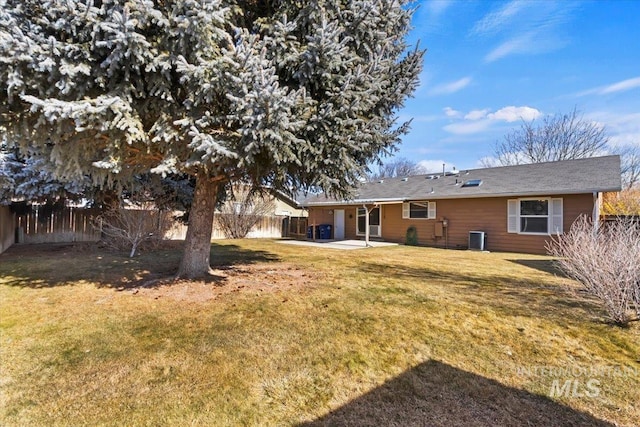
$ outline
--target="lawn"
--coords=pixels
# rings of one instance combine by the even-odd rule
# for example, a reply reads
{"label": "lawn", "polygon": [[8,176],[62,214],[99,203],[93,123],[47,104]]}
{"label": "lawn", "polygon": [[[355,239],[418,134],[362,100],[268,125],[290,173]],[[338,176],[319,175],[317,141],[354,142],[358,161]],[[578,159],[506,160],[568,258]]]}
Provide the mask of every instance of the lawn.
{"label": "lawn", "polygon": [[0,426],[189,425],[443,425],[638,425],[640,408],[640,324],[624,329],[607,324],[596,302],[573,290],[576,284],[554,272],[548,257],[518,254],[469,252],[398,246],[347,251],[285,245],[271,240],[216,241],[211,248],[217,276],[205,282],[170,282],[165,278],[177,268],[180,252],[178,245],[131,258],[89,245],[14,246],[0,256]]}

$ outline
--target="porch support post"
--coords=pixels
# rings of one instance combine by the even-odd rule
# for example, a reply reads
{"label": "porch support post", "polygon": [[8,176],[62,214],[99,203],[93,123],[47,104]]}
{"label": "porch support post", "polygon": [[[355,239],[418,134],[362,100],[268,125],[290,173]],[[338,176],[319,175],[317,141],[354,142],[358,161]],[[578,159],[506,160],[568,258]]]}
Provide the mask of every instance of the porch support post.
{"label": "porch support post", "polygon": [[369,245],[370,231],[370,220],[369,216],[370,212],[366,205],[363,205],[365,209],[365,246],[367,247],[371,246]]}
{"label": "porch support post", "polygon": [[370,214],[372,211],[376,206],[375,204],[370,206],[370,208],[365,204],[362,205],[365,210],[365,246],[367,247],[371,247],[370,242],[369,244],[370,238]]}

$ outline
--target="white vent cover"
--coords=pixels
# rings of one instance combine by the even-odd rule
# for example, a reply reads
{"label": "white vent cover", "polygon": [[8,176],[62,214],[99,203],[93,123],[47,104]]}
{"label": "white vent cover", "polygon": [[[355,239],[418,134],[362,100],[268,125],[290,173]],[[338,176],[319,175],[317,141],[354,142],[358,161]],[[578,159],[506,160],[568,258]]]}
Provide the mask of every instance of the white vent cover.
{"label": "white vent cover", "polygon": [[478,250],[482,251],[486,250],[486,233],[482,231],[469,231],[469,241],[468,248],[471,250]]}

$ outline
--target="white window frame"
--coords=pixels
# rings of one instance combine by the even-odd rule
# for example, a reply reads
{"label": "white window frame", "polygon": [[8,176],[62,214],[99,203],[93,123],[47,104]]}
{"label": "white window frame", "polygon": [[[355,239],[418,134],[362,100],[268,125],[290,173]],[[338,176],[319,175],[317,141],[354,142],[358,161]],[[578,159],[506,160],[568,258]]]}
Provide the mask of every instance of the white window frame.
{"label": "white window frame", "polygon": [[[436,219],[437,214],[436,209],[436,202],[426,201],[418,201],[406,202],[402,203],[402,219],[425,220],[429,220]],[[411,211],[410,204],[413,203],[420,203],[427,204],[427,218],[414,218],[410,216]]]}
{"label": "white window frame", "polygon": [[[525,235],[555,235],[563,233],[563,198],[539,197],[528,198],[510,199],[507,202],[507,232]],[[521,231],[521,217],[536,217],[531,215],[521,215],[521,201],[542,200],[547,201],[548,211],[546,215],[547,219],[547,232],[525,232]],[[536,215],[541,218],[543,215]]]}

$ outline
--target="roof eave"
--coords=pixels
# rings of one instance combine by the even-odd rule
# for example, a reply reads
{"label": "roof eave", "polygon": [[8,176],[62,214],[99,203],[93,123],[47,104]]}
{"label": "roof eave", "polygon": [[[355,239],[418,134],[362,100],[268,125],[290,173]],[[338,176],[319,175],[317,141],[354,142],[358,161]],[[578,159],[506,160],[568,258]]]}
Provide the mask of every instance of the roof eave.
{"label": "roof eave", "polygon": [[408,199],[404,198],[379,198],[377,199],[357,199],[337,201],[331,201],[331,200],[319,202],[306,202],[302,204],[305,206],[311,207],[316,206],[323,206],[346,205],[351,205],[374,204],[392,204],[401,203]]}
{"label": "roof eave", "polygon": [[308,202],[303,206],[308,207],[334,206],[339,205],[349,206],[367,204],[395,204],[408,201],[421,200],[455,199],[478,198],[514,197],[541,196],[567,195],[580,194],[591,194],[595,192],[616,192],[621,191],[621,187],[608,187],[604,188],[573,190],[535,191],[473,194],[459,194],[443,195],[433,194],[415,197],[368,199],[358,199],[338,201]]}

